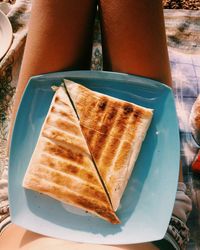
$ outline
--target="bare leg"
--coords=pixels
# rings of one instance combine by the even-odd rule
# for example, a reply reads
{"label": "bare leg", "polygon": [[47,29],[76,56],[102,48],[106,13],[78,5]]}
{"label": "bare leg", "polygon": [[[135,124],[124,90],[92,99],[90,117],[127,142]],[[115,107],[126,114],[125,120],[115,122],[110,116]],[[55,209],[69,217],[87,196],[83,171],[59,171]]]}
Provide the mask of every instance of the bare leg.
{"label": "bare leg", "polygon": [[46,1],[34,0],[33,3],[31,16],[29,26],[29,30],[20,75],[16,92],[15,100],[11,125],[11,131],[20,100],[29,78],[34,75],[44,73],[69,69],[89,69],[90,65],[92,38],[93,25],[96,9],[97,2],[94,0],[78,0],[68,1],[52,0]]}
{"label": "bare leg", "polygon": [[165,83],[171,86],[171,77],[168,56],[166,42],[164,22],[162,6],[162,0],[156,0],[152,1],[146,0],[139,1],[127,0],[125,1],[121,0],[112,0],[108,1],[104,0],[100,0],[100,9],[103,39],[104,69],[114,71],[130,73],[155,79]]}
{"label": "bare leg", "polygon": [[3,250],[12,250],[10,249],[20,250],[64,250],[68,249],[73,250],[145,250],[154,250],[159,249],[154,246],[148,243],[120,246],[97,245],[91,244],[92,245],[78,243],[50,238],[34,233],[33,233],[15,225],[10,225],[3,233],[0,237],[0,245]]}

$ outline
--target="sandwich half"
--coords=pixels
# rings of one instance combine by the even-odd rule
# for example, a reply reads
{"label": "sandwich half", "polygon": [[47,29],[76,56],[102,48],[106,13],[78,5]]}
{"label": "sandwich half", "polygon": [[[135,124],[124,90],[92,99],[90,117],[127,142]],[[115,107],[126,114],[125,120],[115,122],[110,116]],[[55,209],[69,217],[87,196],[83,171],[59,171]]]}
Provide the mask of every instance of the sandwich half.
{"label": "sandwich half", "polygon": [[153,110],[136,105],[132,103],[111,97],[91,90],[81,85],[65,79],[65,85],[71,100],[79,117],[80,125],[84,136],[87,142],[90,151],[102,180],[108,193],[114,210],[118,209],[121,199],[130,177],[139,153],[144,139],[152,119],[153,114]]}
{"label": "sandwich half", "polygon": [[45,194],[60,201],[82,209],[98,216],[105,220],[115,224],[121,223],[120,221],[114,212],[107,193],[95,167],[85,139],[82,133],[78,119],[73,107],[65,90],[63,87],[59,87],[54,96],[47,115],[42,127],[37,143],[28,167],[23,182],[23,187],[29,189]]}

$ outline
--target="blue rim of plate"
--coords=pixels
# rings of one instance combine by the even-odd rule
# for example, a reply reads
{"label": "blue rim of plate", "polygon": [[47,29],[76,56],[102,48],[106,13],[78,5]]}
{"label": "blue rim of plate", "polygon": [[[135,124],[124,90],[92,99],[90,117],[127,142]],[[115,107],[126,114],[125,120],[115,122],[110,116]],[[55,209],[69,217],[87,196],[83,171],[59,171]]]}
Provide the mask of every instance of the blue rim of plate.
{"label": "blue rim of plate", "polygon": [[[122,73],[95,71],[70,71],[66,72],[59,72],[36,76],[30,79],[23,96],[17,115],[12,137],[9,164],[9,197],[11,214],[11,218],[13,222],[23,227],[35,232],[58,238],[75,241],[99,244],[130,244],[158,240],[164,237],[171,215],[175,198],[178,179],[180,152],[180,145],[178,123],[173,94],[170,88],[159,82],[146,78]],[[54,83],[59,85],[64,78],[70,79],[78,82],[94,90],[141,105],[155,109],[153,120],[142,147],[142,149],[122,200],[122,206],[117,213],[122,221],[122,225],[110,225],[100,219],[92,217],[77,216],[68,212],[55,200],[31,191],[24,191],[21,185],[22,180],[36,142],[42,123],[47,112],[53,95],[50,88]],[[37,132],[30,128],[30,118],[36,124]],[[48,100],[47,104],[38,106],[41,100]],[[42,91],[43,97],[42,98],[38,91]],[[48,213],[43,212],[48,208]],[[29,107],[28,104],[35,104]],[[41,201],[41,206],[37,204]],[[132,197],[133,190],[135,195]]]}

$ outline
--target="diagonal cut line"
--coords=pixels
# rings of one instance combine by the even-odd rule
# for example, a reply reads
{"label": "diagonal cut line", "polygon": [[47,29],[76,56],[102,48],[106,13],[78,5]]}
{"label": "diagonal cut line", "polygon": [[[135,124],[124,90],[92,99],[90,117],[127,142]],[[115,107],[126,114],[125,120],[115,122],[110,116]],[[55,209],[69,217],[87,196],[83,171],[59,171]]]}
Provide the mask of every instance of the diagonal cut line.
{"label": "diagonal cut line", "polygon": [[79,121],[80,121],[80,119],[75,106],[71,97],[69,93],[65,83],[64,82],[64,87],[68,97],[73,108]]}
{"label": "diagonal cut line", "polygon": [[[88,143],[85,137],[83,131],[82,133],[88,147],[92,161],[94,165],[96,170],[101,182],[105,192],[106,192],[106,194],[113,209],[113,207],[112,202],[104,182],[99,172],[96,164],[92,154],[89,147]],[[73,108],[78,119],[80,122],[80,119],[74,103],[69,93],[65,83],[64,82],[64,87],[67,95]],[[82,129],[81,130],[82,132]]]}

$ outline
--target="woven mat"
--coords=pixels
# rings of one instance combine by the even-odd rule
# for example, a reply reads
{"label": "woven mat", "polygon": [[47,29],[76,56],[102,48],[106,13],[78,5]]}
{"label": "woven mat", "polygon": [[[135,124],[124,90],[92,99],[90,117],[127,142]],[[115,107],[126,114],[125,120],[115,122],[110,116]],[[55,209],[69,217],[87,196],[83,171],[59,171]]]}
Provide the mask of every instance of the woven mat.
{"label": "woven mat", "polygon": [[163,0],[163,4],[164,8],[169,9],[181,9],[196,10],[200,10],[200,1],[198,0]]}

